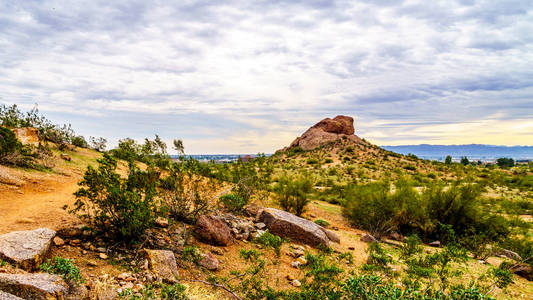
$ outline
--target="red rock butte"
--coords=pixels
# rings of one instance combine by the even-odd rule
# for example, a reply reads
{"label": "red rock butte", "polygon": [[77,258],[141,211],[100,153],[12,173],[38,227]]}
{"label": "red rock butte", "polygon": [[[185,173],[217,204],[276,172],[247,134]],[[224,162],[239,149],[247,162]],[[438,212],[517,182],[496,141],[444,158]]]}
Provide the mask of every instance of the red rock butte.
{"label": "red rock butte", "polygon": [[362,140],[354,134],[355,130],[353,125],[354,121],[353,117],[339,115],[332,119],[330,118],[325,118],[310,128],[292,142],[289,148],[298,147],[304,150],[311,150],[344,137],[358,143]]}

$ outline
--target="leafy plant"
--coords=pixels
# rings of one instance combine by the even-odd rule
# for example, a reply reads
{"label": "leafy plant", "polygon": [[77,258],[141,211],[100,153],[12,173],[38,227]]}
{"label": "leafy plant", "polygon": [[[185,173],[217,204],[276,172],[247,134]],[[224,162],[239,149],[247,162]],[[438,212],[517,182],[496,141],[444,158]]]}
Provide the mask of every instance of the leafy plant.
{"label": "leafy plant", "polygon": [[64,280],[70,284],[79,284],[85,282],[78,267],[76,267],[71,259],[67,259],[57,256],[52,260],[48,260],[40,265],[39,268],[43,271],[52,274],[56,274],[61,276]]}
{"label": "leafy plant", "polygon": [[247,203],[243,198],[235,194],[226,194],[222,195],[219,199],[219,202],[223,203],[226,208],[231,211],[236,212],[241,212]]}
{"label": "leafy plant", "polygon": [[309,201],[309,194],[312,190],[314,185],[313,180],[310,176],[305,174],[296,178],[285,175],[280,178],[274,188],[274,190],[278,196],[278,202],[284,210],[294,213],[299,216],[301,216],[305,210],[305,208]]}
{"label": "leafy plant", "polygon": [[282,238],[276,235],[271,233],[267,230],[265,232],[255,239],[254,240],[255,242],[264,246],[267,247],[273,248],[278,256],[280,255],[281,246],[284,241]]}

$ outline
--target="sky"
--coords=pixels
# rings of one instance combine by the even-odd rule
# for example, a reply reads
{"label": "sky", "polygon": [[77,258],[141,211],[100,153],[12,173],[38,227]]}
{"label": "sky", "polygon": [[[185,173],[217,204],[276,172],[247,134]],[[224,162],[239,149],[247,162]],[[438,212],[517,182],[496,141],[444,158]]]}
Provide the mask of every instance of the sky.
{"label": "sky", "polygon": [[164,140],[183,139],[186,153],[271,153],[287,145],[297,136],[321,119],[341,114],[354,116],[357,135],[379,145],[436,144],[462,144],[533,145],[533,0],[485,0],[408,1],[394,0],[329,1],[322,0],[206,1],[37,1],[1,0],[0,5],[0,104],[16,104],[30,110],[36,103],[41,112],[56,123],[70,123],[79,135],[106,137],[113,146],[119,138],[129,137],[140,140],[159,134]]}

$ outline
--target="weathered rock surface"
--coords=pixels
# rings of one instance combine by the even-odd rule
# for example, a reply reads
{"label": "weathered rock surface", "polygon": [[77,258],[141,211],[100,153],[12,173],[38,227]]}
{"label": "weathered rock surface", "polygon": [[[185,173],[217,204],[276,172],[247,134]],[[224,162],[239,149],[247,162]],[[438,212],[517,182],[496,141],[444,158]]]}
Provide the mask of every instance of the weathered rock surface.
{"label": "weathered rock surface", "polygon": [[25,270],[30,271],[40,264],[44,258],[48,255],[52,241],[56,234],[56,232],[47,228],[41,228],[29,231],[14,231],[0,236],[0,258],[12,263]]}
{"label": "weathered rock surface", "polygon": [[11,294],[0,291],[0,300],[23,300],[23,299],[18,297]]}
{"label": "weathered rock surface", "polygon": [[353,141],[361,141],[358,137],[354,135],[353,118],[348,116],[337,116],[333,119],[327,118],[322,120],[310,128],[299,137],[294,140],[289,147],[299,147],[305,150],[310,150],[345,137]]}
{"label": "weathered rock surface", "polygon": [[518,261],[521,261],[522,259],[519,254],[510,250],[504,249],[498,249],[494,254],[498,255],[511,259]]}
{"label": "weathered rock surface", "polygon": [[340,237],[336,234],[335,233],[324,228],[320,226],[322,230],[326,235],[330,241],[337,243],[340,243]]}
{"label": "weathered rock surface", "polygon": [[158,277],[163,281],[173,283],[177,282],[178,272],[176,260],[173,252],[168,250],[153,250],[145,249],[144,251],[148,260],[150,270]]}
{"label": "weathered rock surface", "polygon": [[38,146],[40,142],[39,134],[39,130],[37,128],[29,127],[25,127],[23,128],[16,128],[12,129],[12,130],[17,138],[23,145],[27,145]]}
{"label": "weathered rock surface", "polygon": [[265,223],[269,231],[279,236],[289,238],[294,241],[298,241],[315,247],[321,245],[328,245],[330,241],[326,234],[320,226],[308,220],[296,216],[288,212],[272,208],[265,208],[260,214],[259,221]]}
{"label": "weathered rock surface", "polygon": [[509,270],[519,276],[523,277],[529,281],[533,281],[533,267],[524,263],[520,263],[513,265]]}
{"label": "weathered rock surface", "polygon": [[218,269],[219,267],[219,260],[210,253],[206,253],[208,254],[203,254],[201,259],[198,261],[199,265],[204,267],[209,270],[213,271]]}
{"label": "weathered rock surface", "polygon": [[368,243],[377,242],[379,241],[373,236],[369,234],[366,234],[361,237],[361,241]]}
{"label": "weathered rock surface", "polygon": [[207,243],[214,245],[225,246],[231,243],[233,239],[230,229],[224,222],[211,215],[203,215],[198,218],[194,231],[200,239]]}
{"label": "weathered rock surface", "polygon": [[22,274],[8,274],[0,273],[0,290],[24,299],[47,300],[59,299],[63,300],[66,296],[68,292],[68,286],[60,276],[44,273]]}

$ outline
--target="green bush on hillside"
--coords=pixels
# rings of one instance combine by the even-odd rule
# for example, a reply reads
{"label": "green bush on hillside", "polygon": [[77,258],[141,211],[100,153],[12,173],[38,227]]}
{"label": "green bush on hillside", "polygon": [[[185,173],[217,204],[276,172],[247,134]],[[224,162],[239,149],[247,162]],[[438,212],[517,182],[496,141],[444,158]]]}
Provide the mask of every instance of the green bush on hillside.
{"label": "green bush on hillside", "polygon": [[85,221],[94,230],[108,236],[128,241],[138,239],[152,224],[155,217],[154,213],[156,209],[155,204],[156,185],[160,174],[152,170],[141,171],[133,164],[129,164],[129,172],[127,178],[122,178],[116,171],[117,161],[106,153],[102,158],[98,160],[98,168],[88,167],[83,179],[79,184],[81,188],[75,193],[76,201],[71,211]]}
{"label": "green bush on hillside", "polygon": [[313,180],[310,176],[305,174],[298,177],[290,177],[285,175],[280,178],[274,187],[274,190],[277,195],[279,205],[285,210],[294,213],[299,216],[301,216],[305,210],[305,208],[309,201],[309,194],[312,190],[314,185]]}

